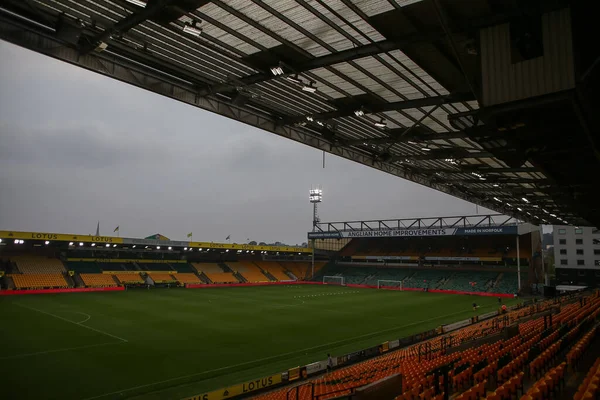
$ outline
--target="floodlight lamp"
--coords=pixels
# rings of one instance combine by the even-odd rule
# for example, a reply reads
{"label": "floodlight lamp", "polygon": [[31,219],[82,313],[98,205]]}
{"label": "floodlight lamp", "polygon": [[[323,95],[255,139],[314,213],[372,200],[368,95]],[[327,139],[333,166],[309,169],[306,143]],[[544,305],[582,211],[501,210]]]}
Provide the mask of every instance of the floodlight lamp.
{"label": "floodlight lamp", "polygon": [[50,244],[50,241],[45,241],[45,245],[46,245]]}
{"label": "floodlight lamp", "polygon": [[320,121],[317,121],[317,124],[320,126],[324,126],[324,123]]}
{"label": "floodlight lamp", "polygon": [[24,240],[20,239],[22,240],[19,240],[20,245],[21,244],[24,244]]}
{"label": "floodlight lamp", "polygon": [[156,249],[159,250],[160,250],[160,246],[156,246]]}
{"label": "floodlight lamp", "polygon": [[139,0],[125,0],[128,2],[135,5],[140,7],[145,8],[146,6],[147,5],[145,1]]}
{"label": "floodlight lamp", "polygon": [[[70,241],[69,246],[73,246],[74,244],[75,243],[71,242]],[[15,243],[17,242],[16,240]]]}
{"label": "floodlight lamp", "polygon": [[522,196],[522,200],[527,203],[529,203],[529,200],[527,198],[523,197]]}
{"label": "floodlight lamp", "polygon": [[117,244],[113,244],[113,248],[118,246],[117,245]]}
{"label": "floodlight lamp", "polygon": [[2,243],[2,239],[0,237],[0,243]]}
{"label": "floodlight lamp", "polygon": [[169,245],[168,250],[172,250],[172,247],[170,246]]}
{"label": "floodlight lamp", "polygon": [[229,249],[227,249],[226,252],[229,252]]}
{"label": "floodlight lamp", "polygon": [[295,75],[290,75],[285,78],[291,82],[298,84],[304,84],[304,82],[299,78],[297,74]]}
{"label": "floodlight lamp", "polygon": [[523,210],[519,207],[517,207],[518,212],[519,211],[521,211]]}
{"label": "floodlight lamp", "polygon": [[494,182],[493,187],[499,187],[499,184],[495,183]]}
{"label": "floodlight lamp", "polygon": [[80,241],[79,246],[83,246],[84,244],[85,243],[81,242]]}
{"label": "floodlight lamp", "polygon": [[496,197],[493,197],[494,200],[498,202],[503,202],[501,200]]}
{"label": "floodlight lamp", "polygon": [[133,245],[132,248],[136,248],[136,245]]}
{"label": "floodlight lamp", "polygon": [[314,86],[313,85],[312,81],[310,84],[304,84],[302,88],[303,91],[310,93],[315,93],[317,90],[318,89]]}
{"label": "floodlight lamp", "polygon": [[359,110],[355,110],[354,112],[355,116],[359,117],[364,116],[364,111],[360,109]]}
{"label": "floodlight lamp", "polygon": [[314,121],[314,118],[312,116],[308,116],[306,117],[307,121],[312,122]]}
{"label": "floodlight lamp", "polygon": [[183,28],[183,32],[187,33],[193,36],[198,37],[202,34],[202,29],[198,27],[196,21],[194,21],[193,24],[186,23]]}
{"label": "floodlight lamp", "polygon": [[274,66],[276,67],[271,67],[270,69],[273,75],[276,76],[283,75],[284,73],[283,69],[279,66]]}
{"label": "floodlight lamp", "polygon": [[200,248],[199,249],[198,251],[202,251],[204,249]]}
{"label": "floodlight lamp", "polygon": [[149,246],[145,246],[145,249],[148,249]]}
{"label": "floodlight lamp", "polygon": [[107,243],[105,246],[106,247],[110,247],[110,244]]}
{"label": "floodlight lamp", "polygon": [[183,250],[186,251],[189,249],[186,247],[185,246]]}
{"label": "floodlight lamp", "polygon": [[[92,243],[91,246],[94,247],[97,245],[94,243]],[[134,247],[135,247],[135,246],[134,245]]]}
{"label": "floodlight lamp", "polygon": [[424,151],[431,151],[432,149],[428,147],[422,147],[421,150]]}
{"label": "floodlight lamp", "polygon": [[380,121],[374,123],[374,126],[379,128],[383,128],[387,127],[387,125],[382,118]]}

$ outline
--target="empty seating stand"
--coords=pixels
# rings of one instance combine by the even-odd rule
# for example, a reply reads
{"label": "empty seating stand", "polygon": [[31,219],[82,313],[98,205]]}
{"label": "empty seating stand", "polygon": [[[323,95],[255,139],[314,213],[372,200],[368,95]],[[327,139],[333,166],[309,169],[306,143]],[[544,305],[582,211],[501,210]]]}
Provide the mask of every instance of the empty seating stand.
{"label": "empty seating stand", "polygon": [[54,274],[12,274],[11,276],[17,289],[31,289],[54,288],[67,288],[68,285],[62,273],[56,273]]}
{"label": "empty seating stand", "polygon": [[170,273],[166,272],[151,272],[148,274],[152,280],[156,283],[174,283],[177,281],[176,280]]}
{"label": "empty seating stand", "polygon": [[249,282],[269,282],[270,280],[261,270],[259,267],[250,262],[245,262],[242,261],[238,262],[231,262],[227,264],[232,270],[240,274]]}
{"label": "empty seating stand", "polygon": [[66,272],[66,270],[63,264],[59,259],[41,256],[16,256],[11,258],[16,264],[19,271],[24,274],[58,274]]}
{"label": "empty seating stand", "polygon": [[145,282],[144,281],[138,272],[125,272],[123,273],[115,273],[114,275],[118,280],[121,284],[142,284]]}
{"label": "empty seating stand", "polygon": [[230,272],[224,272],[222,268],[218,264],[214,263],[192,263],[193,267],[200,273],[204,273],[208,277],[212,283],[239,283],[239,280]]}
{"label": "empty seating stand", "polygon": [[280,264],[276,262],[260,261],[256,261],[255,264],[259,266],[263,270],[270,274],[279,281],[290,281],[294,279],[287,275],[284,268]]}
{"label": "empty seating stand", "polygon": [[176,281],[182,285],[189,284],[201,284],[203,283],[198,276],[193,273],[175,273],[177,274],[172,274]]}
{"label": "empty seating stand", "polygon": [[86,287],[107,287],[118,286],[112,275],[106,274],[95,274],[81,273],[80,276],[82,280]]}

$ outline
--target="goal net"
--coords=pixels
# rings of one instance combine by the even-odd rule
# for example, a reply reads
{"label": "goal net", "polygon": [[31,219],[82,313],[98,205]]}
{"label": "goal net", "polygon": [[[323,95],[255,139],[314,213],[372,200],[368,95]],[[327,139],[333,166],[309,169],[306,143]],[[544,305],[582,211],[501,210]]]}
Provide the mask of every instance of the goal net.
{"label": "goal net", "polygon": [[323,284],[332,284],[344,286],[345,283],[344,278],[343,276],[324,276],[323,279]]}
{"label": "goal net", "polygon": [[385,288],[398,288],[402,289],[403,287],[403,282],[398,280],[378,280],[377,283],[377,287],[378,289]]}

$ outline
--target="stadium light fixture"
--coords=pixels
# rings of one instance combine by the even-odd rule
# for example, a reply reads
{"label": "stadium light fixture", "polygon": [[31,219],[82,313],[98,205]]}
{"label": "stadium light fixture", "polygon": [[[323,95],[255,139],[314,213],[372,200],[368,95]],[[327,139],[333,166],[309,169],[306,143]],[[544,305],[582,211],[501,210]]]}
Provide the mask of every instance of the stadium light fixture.
{"label": "stadium light fixture", "polygon": [[522,200],[527,203],[529,203],[529,200],[527,198],[523,197],[522,196]]}
{"label": "stadium light fixture", "polygon": [[284,73],[283,68],[282,70],[281,66],[274,66],[276,67],[271,67],[270,69],[273,75],[276,76],[283,75]]}
{"label": "stadium light fixture", "polygon": [[159,250],[160,250],[160,246],[156,246],[156,249]]}
{"label": "stadium light fixture", "polygon": [[521,211],[523,210],[519,207],[517,207],[518,212],[519,211]]}
{"label": "stadium light fixture", "polygon": [[92,243],[91,246],[94,247],[97,245],[94,243]]}
{"label": "stadium light fixture", "polygon": [[0,237],[0,243],[2,243],[2,239]]}
{"label": "stadium light fixture", "polygon": [[136,245],[133,245],[132,248],[136,248]]}
{"label": "stadium light fixture", "polygon": [[172,247],[170,246],[169,245],[168,250],[172,250]]}
{"label": "stadium light fixture", "polygon": [[323,197],[323,193],[322,189],[310,189],[309,194],[309,201],[312,203],[318,203],[322,202]]}
{"label": "stadium light fixture", "polygon": [[387,127],[387,125],[382,118],[381,120],[374,123],[374,126],[379,128],[383,128]]}
{"label": "stadium light fixture", "polygon": [[312,116],[308,116],[306,117],[307,121],[312,122],[314,121],[314,118]]}
{"label": "stadium light fixture", "polygon": [[83,246],[84,244],[85,243],[81,242],[80,241],[79,246]]}
{"label": "stadium light fixture", "polygon": [[140,7],[145,8],[146,6],[147,5],[145,1],[139,0],[125,0],[128,2],[135,5]]}
{"label": "stadium light fixture", "polygon": [[200,248],[199,249],[198,251],[202,251],[204,249]]}
{"label": "stadium light fixture", "polygon": [[45,241],[45,245],[49,245],[50,243],[50,241]]}
{"label": "stadium light fixture", "polygon": [[105,247],[108,247],[106,248],[110,247],[110,244],[107,243],[106,245],[105,243]]}
{"label": "stadium light fixture", "polygon": [[359,110],[355,110],[354,112],[355,116],[359,117],[364,116],[364,111],[360,109]]}
{"label": "stadium light fixture", "polygon": [[21,239],[19,242],[21,243],[19,244],[24,244],[25,243],[24,240]]}
{"label": "stadium light fixture", "polygon": [[494,200],[498,202],[503,202],[501,200],[496,197],[493,197]]}
{"label": "stadium light fixture", "polygon": [[320,121],[317,121],[317,124],[320,126],[324,126],[324,123]]}
{"label": "stadium light fixture", "polygon": [[495,183],[494,182],[493,187],[499,187],[499,184]]}
{"label": "stadium light fixture", "polygon": [[184,247],[184,251],[187,251],[189,249],[186,247]]}
{"label": "stadium light fixture", "polygon": [[75,243],[71,242],[70,241],[69,246],[73,246],[74,244]]}
{"label": "stadium light fixture", "polygon": [[431,148],[427,147],[422,147],[421,150],[423,151],[427,151],[427,152],[432,150]]}
{"label": "stadium light fixture", "polygon": [[419,143],[412,141],[408,140],[410,141],[406,142],[412,145],[416,145]]}
{"label": "stadium light fixture", "polygon": [[313,82],[308,83],[310,84],[304,84],[302,88],[302,90],[309,93],[313,93],[317,92],[317,88],[314,86]]}
{"label": "stadium light fixture", "polygon": [[113,248],[118,246],[117,245],[117,244],[113,244]]}
{"label": "stadium light fixture", "polygon": [[201,28],[197,26],[197,21],[194,21],[192,24],[188,23],[185,24],[182,31],[193,36],[198,37],[200,36],[202,32]]}
{"label": "stadium light fixture", "polygon": [[226,252],[229,252],[229,249],[227,249]]}
{"label": "stadium light fixture", "polygon": [[513,206],[509,203],[506,203],[506,206],[511,207]]}
{"label": "stadium light fixture", "polygon": [[293,75],[290,75],[286,77],[287,80],[293,83],[298,84],[304,84],[304,82],[299,78],[297,74]]}
{"label": "stadium light fixture", "polygon": [[145,249],[148,249],[149,246],[145,246]]}

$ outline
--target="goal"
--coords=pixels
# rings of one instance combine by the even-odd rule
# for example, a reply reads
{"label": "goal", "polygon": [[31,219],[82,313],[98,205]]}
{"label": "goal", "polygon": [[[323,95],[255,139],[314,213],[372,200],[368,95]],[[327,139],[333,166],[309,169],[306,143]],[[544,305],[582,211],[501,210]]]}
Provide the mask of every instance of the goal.
{"label": "goal", "polygon": [[345,285],[345,281],[343,276],[324,276],[323,279],[323,284],[331,284],[344,286]]}
{"label": "goal", "polygon": [[398,280],[378,280],[377,283],[377,287],[378,289],[385,288],[397,288],[402,289],[403,287],[403,282]]}

